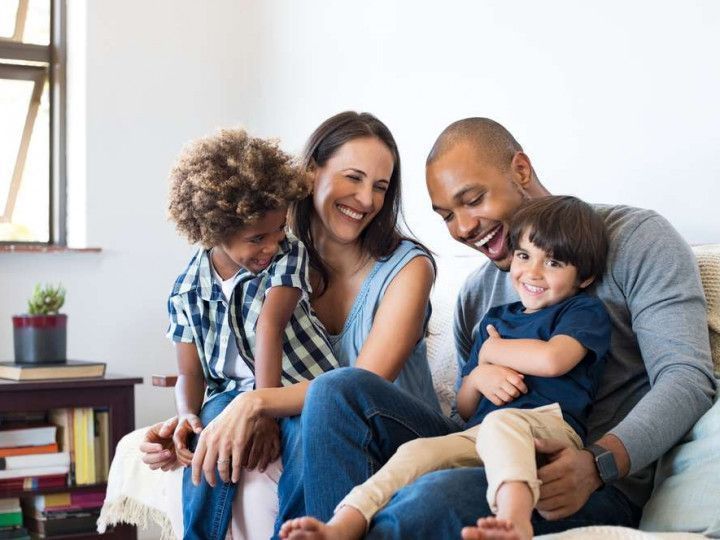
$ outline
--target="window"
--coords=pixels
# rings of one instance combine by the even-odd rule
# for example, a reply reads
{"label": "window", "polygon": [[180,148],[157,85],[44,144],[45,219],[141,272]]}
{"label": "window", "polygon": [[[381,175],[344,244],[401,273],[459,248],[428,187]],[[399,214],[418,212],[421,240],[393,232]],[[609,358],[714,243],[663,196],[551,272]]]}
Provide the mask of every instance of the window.
{"label": "window", "polygon": [[0,243],[66,244],[65,217],[65,140],[64,71],[65,43],[63,13],[65,0],[0,0],[0,222]]}

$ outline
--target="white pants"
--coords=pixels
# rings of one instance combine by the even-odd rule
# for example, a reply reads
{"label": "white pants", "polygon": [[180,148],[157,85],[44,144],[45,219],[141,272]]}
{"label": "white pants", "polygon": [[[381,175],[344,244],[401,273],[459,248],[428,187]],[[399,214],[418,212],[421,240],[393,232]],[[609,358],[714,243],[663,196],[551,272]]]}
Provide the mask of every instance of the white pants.
{"label": "white pants", "polygon": [[278,482],[282,472],[282,463],[280,458],[270,464],[263,473],[256,470],[244,471],[239,481],[235,498],[233,502],[231,525],[228,534],[234,540],[266,540],[272,536],[279,509],[278,492]]}

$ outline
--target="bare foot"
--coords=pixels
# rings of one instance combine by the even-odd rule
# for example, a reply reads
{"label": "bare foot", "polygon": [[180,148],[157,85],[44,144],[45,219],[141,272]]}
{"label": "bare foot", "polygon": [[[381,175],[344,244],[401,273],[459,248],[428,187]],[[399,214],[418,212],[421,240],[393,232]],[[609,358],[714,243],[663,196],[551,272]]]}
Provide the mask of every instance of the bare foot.
{"label": "bare foot", "polygon": [[526,525],[514,524],[509,520],[493,517],[478,519],[476,526],[468,527],[463,528],[461,533],[463,540],[531,540],[533,535],[532,527],[529,521]]}
{"label": "bare foot", "polygon": [[335,526],[329,525],[311,517],[303,517],[290,520],[284,523],[280,530],[280,538],[291,540],[344,540],[348,536],[343,536],[342,532]]}

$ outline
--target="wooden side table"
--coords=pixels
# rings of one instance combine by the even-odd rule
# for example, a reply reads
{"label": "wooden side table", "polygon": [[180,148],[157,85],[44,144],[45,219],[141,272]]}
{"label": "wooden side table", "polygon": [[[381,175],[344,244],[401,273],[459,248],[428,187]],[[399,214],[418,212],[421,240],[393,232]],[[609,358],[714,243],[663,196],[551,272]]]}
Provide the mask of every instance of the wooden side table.
{"label": "wooden side table", "polygon": [[[3,412],[22,411],[45,411],[59,408],[100,407],[109,409],[110,427],[110,451],[109,460],[112,460],[117,443],[126,434],[134,430],[134,385],[143,383],[142,378],[111,374],[107,374],[101,378],[44,380],[40,381],[16,381],[0,379],[0,416]],[[106,483],[101,484],[47,488],[28,490],[10,490],[0,491],[0,498],[9,497],[23,497],[41,494],[72,491],[93,491],[106,488]],[[114,528],[103,535],[93,534],[67,536],[73,540],[100,539],[135,540],[137,537],[135,527],[123,525]]]}

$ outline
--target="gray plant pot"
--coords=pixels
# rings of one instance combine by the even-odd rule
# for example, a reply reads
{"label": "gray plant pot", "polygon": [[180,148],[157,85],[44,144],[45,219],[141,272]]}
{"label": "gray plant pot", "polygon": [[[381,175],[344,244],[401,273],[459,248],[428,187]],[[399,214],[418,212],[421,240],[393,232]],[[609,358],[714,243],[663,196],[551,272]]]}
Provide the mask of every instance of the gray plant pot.
{"label": "gray plant pot", "polygon": [[63,314],[55,315],[20,315],[12,317],[13,323],[14,350],[15,362],[20,363],[48,364],[65,362],[67,358],[66,351],[67,315]]}

